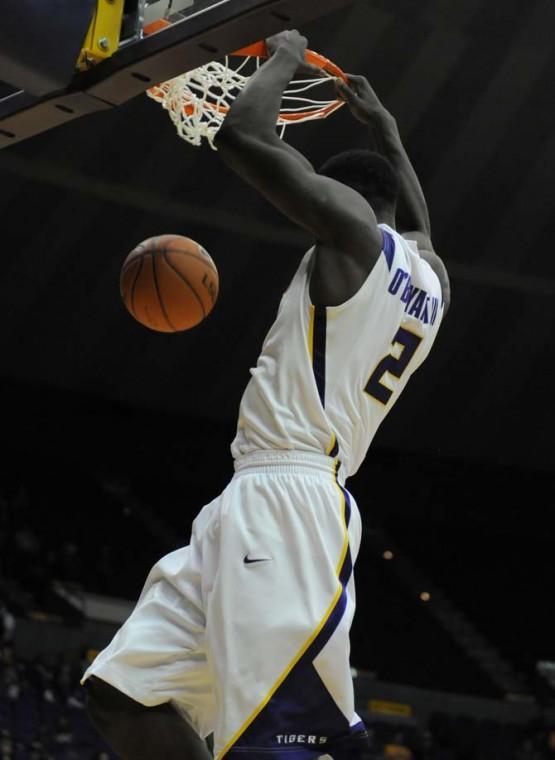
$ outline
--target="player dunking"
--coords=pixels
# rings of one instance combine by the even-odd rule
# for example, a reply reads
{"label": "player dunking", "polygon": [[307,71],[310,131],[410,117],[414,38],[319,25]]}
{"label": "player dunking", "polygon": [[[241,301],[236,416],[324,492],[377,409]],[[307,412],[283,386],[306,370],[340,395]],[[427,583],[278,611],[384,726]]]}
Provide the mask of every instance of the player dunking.
{"label": "player dunking", "polygon": [[449,302],[449,281],[444,266],[433,250],[427,208],[420,185],[401,143],[394,119],[387,113],[364,78],[351,76],[348,85],[336,85],[356,117],[374,128],[383,156],[365,151],[346,152],[330,159],[318,173],[303,156],[277,138],[275,124],[283,91],[304,59],[307,41],[293,30],[269,40],[271,56],[235,102],[216,141],[222,159],[295,223],[311,233],[316,243],[303,259],[285,295],[241,403],[237,434],[232,446],[236,474],[222,495],[202,510],[194,523],[190,545],[163,558],[153,567],[133,614],[87,671],[90,713],[97,727],[120,755],[131,760],[200,760],[210,755],[200,738],[214,731],[216,758],[309,760],[330,754],[336,760],[364,757],[367,734],[355,711],[349,660],[349,631],[354,612],[353,566],[362,533],[358,508],[343,482],[358,469],[377,429],[412,374],[428,355]]}

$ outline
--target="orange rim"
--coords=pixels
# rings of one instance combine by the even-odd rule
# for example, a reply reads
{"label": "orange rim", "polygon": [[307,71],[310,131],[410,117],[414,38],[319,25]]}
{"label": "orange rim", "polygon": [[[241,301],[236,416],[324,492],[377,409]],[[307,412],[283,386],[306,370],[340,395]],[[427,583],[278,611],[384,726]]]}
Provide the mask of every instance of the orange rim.
{"label": "orange rim", "polygon": [[[293,122],[302,120],[308,117],[317,118],[325,118],[343,105],[344,101],[338,99],[326,107],[317,110],[292,113],[280,112],[280,118],[284,121],[288,121]],[[341,78],[344,82],[348,82],[347,76],[340,67],[322,55],[311,50],[306,50],[306,57],[307,62],[320,68],[329,74],[334,77]],[[265,41],[261,41],[235,51],[232,55],[235,56],[246,57],[250,56],[262,58],[269,58],[267,47]],[[229,111],[220,107],[218,110]]]}
{"label": "orange rim", "polygon": [[[323,108],[309,111],[290,113],[280,111],[280,119],[284,121],[297,122],[309,117],[316,118],[325,118],[345,104],[343,100],[338,99]],[[306,57],[307,62],[318,67],[327,72],[330,76],[339,78],[348,83],[347,76],[340,67],[322,55],[311,50],[306,50]],[[263,40],[233,52],[229,55],[240,57],[249,57],[268,58],[269,56],[266,44]],[[204,108],[223,113],[228,113],[230,107],[205,102]],[[170,23],[155,22],[149,26],[149,33],[154,33]],[[195,111],[193,106],[185,104],[183,110],[185,114],[190,115]],[[149,89],[150,92],[157,93],[163,90],[162,85],[158,85]]]}
{"label": "orange rim", "polygon": [[[347,83],[347,77],[340,67],[322,55],[311,50],[306,50],[306,58],[307,62],[317,66],[333,76],[341,78]],[[266,44],[263,40],[240,49],[231,54],[234,56],[246,57],[250,56],[262,58],[269,58]]]}

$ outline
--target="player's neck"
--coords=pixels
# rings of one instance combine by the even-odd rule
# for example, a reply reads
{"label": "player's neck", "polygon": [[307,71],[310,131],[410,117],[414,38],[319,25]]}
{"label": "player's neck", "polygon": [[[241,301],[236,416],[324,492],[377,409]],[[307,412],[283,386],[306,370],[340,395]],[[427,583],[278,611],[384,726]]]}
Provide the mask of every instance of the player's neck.
{"label": "player's neck", "polygon": [[395,227],[395,214],[390,212],[385,211],[376,212],[376,218],[379,224],[386,224],[393,229],[397,229]]}

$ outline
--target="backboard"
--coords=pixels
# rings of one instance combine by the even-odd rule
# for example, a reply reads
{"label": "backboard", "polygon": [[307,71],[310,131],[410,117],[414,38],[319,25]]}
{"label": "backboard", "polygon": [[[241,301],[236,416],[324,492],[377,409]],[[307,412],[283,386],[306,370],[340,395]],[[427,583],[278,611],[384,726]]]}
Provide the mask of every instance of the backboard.
{"label": "backboard", "polygon": [[157,84],[287,28],[296,28],[329,12],[348,6],[354,0],[78,0],[53,0],[47,4],[42,0],[5,0],[9,8],[3,9],[0,40],[0,149],[84,115],[117,106]]}

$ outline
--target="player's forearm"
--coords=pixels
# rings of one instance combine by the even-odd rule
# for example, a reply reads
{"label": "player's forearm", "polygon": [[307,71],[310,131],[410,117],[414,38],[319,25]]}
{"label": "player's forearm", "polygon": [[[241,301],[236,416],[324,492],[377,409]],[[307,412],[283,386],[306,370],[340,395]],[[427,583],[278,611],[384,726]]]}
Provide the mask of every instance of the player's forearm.
{"label": "player's forearm", "polygon": [[244,133],[263,135],[269,131],[275,132],[276,125],[284,90],[292,79],[298,66],[298,61],[284,48],[278,50],[251,78],[247,85],[234,102],[222,128],[222,135],[231,129],[238,128]]}
{"label": "player's forearm", "polygon": [[378,149],[390,162],[396,171],[400,181],[400,192],[397,207],[397,222],[400,228],[407,230],[417,230],[425,233],[430,237],[430,221],[428,209],[424,194],[416,173],[403,145],[395,119],[384,108],[372,121],[372,128]]}
{"label": "player's forearm", "polygon": [[395,119],[384,107],[365,76],[347,74],[347,81],[337,80],[336,85],[339,96],[347,102],[355,118],[372,128],[378,149],[391,163],[399,176],[400,184],[400,194],[397,206],[396,220],[399,227],[407,231],[419,231],[430,237],[430,221],[426,201],[419,181],[402,143]]}

